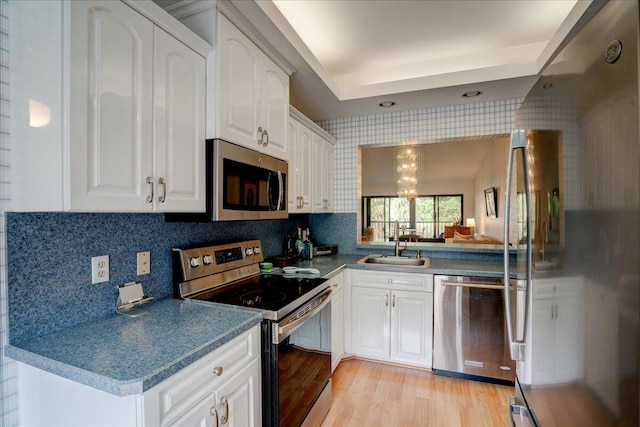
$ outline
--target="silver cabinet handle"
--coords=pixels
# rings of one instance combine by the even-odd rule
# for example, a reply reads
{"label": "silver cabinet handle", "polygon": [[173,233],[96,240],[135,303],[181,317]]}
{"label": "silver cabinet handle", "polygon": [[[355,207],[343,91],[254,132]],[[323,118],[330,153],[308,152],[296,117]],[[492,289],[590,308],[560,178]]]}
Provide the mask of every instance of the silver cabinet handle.
{"label": "silver cabinet handle", "polygon": [[222,366],[215,366],[213,370],[214,375],[219,376],[221,376],[224,370]]}
{"label": "silver cabinet handle", "polygon": [[166,181],[165,179],[161,177],[158,181],[159,184],[162,188],[162,193],[158,196],[158,200],[160,203],[164,203],[165,202],[166,194]]}
{"label": "silver cabinet handle", "polygon": [[218,425],[218,415],[217,410],[215,407],[211,407],[209,411],[210,415],[213,416],[213,427],[217,427]]}
{"label": "silver cabinet handle", "polygon": [[151,176],[147,176],[145,182],[149,187],[149,192],[146,198],[146,202],[148,203],[152,203],[153,199],[154,190],[153,185],[153,179]]}
{"label": "silver cabinet handle", "polygon": [[258,127],[257,131],[259,136],[258,145],[262,145],[263,143],[263,131],[262,127]]}
{"label": "silver cabinet handle", "polygon": [[396,303],[395,305],[396,299],[396,295],[394,294],[392,298],[392,307],[395,307]]}
{"label": "silver cabinet handle", "polygon": [[226,399],[227,398],[222,398],[220,402],[220,404],[223,408],[224,409],[224,413],[220,416],[220,423],[222,424],[226,424],[228,420],[228,403]]}
{"label": "silver cabinet handle", "polygon": [[[262,133],[262,143],[263,147],[267,147],[269,143],[269,136],[267,130],[265,129]],[[264,137],[266,137],[266,141],[264,141]]]}
{"label": "silver cabinet handle", "polygon": [[385,306],[388,306],[389,304],[389,295],[387,295],[389,294],[385,295]]}
{"label": "silver cabinet handle", "polygon": [[[531,250],[532,243],[531,232],[531,200],[526,135],[524,130],[520,129],[511,131],[510,146],[509,150],[505,196],[504,244],[504,300],[508,339],[510,344],[510,354],[513,361],[524,361],[526,331],[527,327],[527,314],[531,291]],[[525,302],[522,320],[522,338],[518,339],[514,333],[513,321],[511,313],[510,277],[509,254],[510,214],[513,162],[516,150],[521,150],[524,169],[525,202],[527,213],[527,220],[526,279],[526,285]]]}

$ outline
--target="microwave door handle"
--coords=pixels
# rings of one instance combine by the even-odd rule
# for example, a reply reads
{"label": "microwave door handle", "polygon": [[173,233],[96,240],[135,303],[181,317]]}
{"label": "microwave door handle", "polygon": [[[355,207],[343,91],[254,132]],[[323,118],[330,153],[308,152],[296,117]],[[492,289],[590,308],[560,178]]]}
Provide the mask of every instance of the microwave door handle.
{"label": "microwave door handle", "polygon": [[269,211],[273,211],[272,196],[271,190],[272,180],[274,173],[273,171],[270,171],[268,175],[267,184],[267,201],[268,209]]}
{"label": "microwave door handle", "polygon": [[276,211],[282,209],[283,205],[284,191],[285,191],[283,183],[284,179],[283,178],[283,173],[281,172],[277,172],[278,178],[278,202],[276,207]]}
{"label": "microwave door handle", "polygon": [[[527,159],[526,135],[524,130],[512,130],[509,150],[505,196],[504,244],[504,297],[507,332],[511,358],[515,361],[524,361],[525,343],[529,301],[531,290],[531,236],[530,199],[529,165]],[[510,266],[509,259],[510,253],[509,248],[511,204],[513,162],[517,149],[521,149],[524,171],[527,238],[526,258],[526,289],[522,323],[522,339],[515,338],[511,308],[512,304],[510,290]],[[519,309],[517,315],[521,314]]]}

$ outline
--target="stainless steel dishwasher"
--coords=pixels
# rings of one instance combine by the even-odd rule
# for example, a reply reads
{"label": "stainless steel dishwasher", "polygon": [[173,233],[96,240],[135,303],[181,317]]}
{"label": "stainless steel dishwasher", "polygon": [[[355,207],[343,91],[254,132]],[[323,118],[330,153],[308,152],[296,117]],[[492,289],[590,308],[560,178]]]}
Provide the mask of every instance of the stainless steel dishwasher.
{"label": "stainless steel dishwasher", "polygon": [[[434,349],[433,372],[437,374],[503,384],[513,384],[515,379],[515,365],[510,356],[504,313],[504,279],[461,276],[446,276],[436,275],[434,279]],[[511,296],[517,300],[517,281],[512,280],[510,284]]]}

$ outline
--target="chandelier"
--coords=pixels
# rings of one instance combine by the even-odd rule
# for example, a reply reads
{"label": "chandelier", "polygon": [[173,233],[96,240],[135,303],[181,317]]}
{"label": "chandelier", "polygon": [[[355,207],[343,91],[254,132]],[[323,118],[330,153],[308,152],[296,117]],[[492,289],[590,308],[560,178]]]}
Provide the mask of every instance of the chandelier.
{"label": "chandelier", "polygon": [[401,146],[395,148],[396,170],[396,175],[397,193],[399,197],[405,197],[410,200],[416,197],[417,193],[417,150],[411,146]]}

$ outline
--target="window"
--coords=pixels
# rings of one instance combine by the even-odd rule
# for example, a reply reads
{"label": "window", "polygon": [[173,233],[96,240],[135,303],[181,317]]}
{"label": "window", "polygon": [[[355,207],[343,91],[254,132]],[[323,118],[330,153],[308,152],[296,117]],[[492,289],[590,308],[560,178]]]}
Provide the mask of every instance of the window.
{"label": "window", "polygon": [[362,198],[363,208],[363,236],[366,228],[371,226],[374,230],[374,241],[384,241],[394,237],[395,230],[395,220],[399,221],[399,226],[403,227],[399,234],[414,234],[421,238],[438,238],[444,231],[444,225],[450,225],[456,221],[460,221],[463,217],[463,195],[439,195],[419,196],[410,201],[405,198],[401,198],[394,196],[368,196]]}

